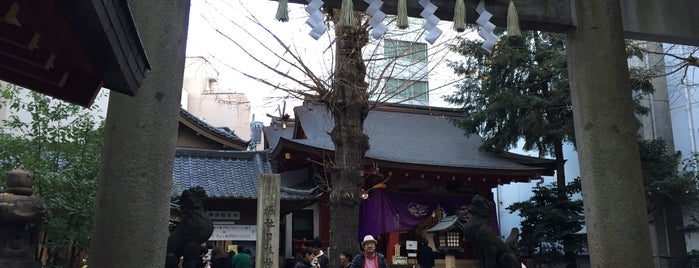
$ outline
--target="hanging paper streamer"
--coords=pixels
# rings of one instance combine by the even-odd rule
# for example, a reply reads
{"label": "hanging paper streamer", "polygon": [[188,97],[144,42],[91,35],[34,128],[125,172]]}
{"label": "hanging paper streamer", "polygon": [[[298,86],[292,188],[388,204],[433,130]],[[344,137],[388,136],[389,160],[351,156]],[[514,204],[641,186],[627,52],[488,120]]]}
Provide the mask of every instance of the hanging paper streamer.
{"label": "hanging paper streamer", "polygon": [[387,30],[386,26],[383,22],[386,16],[386,14],[380,10],[381,6],[383,5],[383,1],[379,0],[363,0],[370,5],[366,8],[366,14],[372,17],[371,18],[368,23],[373,28],[370,34],[373,38],[377,39],[381,38]]}
{"label": "hanging paper streamer", "polygon": [[482,47],[488,51],[491,52],[498,39],[498,38],[493,32],[496,26],[489,21],[492,16],[492,14],[485,9],[485,5],[483,0],[481,0],[476,8],[476,12],[480,15],[476,21],[476,22],[481,28],[478,33],[484,40]]}
{"label": "hanging paper streamer", "polygon": [[428,32],[424,39],[432,45],[436,40],[443,32],[437,27],[436,27],[440,19],[436,16],[434,14],[437,8],[437,6],[433,4],[428,0],[419,0],[419,4],[423,7],[423,11],[419,14],[426,20],[422,27]]}
{"label": "hanging paper streamer", "polygon": [[306,20],[306,24],[307,24],[312,28],[309,34],[312,37],[317,40],[327,31],[327,27],[324,22],[325,15],[323,13],[320,9],[324,3],[322,0],[308,0],[309,4],[305,8],[308,13],[309,13],[310,17]]}

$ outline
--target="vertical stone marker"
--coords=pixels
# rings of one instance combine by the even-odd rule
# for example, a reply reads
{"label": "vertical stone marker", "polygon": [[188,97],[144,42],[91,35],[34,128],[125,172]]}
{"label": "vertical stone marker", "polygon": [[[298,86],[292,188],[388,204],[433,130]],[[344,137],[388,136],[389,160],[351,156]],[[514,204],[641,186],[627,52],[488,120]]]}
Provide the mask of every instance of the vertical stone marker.
{"label": "vertical stone marker", "polygon": [[259,268],[275,268],[279,267],[279,232],[280,210],[280,184],[281,178],[279,174],[263,174],[259,176],[258,185],[257,222],[257,236],[255,265]]}

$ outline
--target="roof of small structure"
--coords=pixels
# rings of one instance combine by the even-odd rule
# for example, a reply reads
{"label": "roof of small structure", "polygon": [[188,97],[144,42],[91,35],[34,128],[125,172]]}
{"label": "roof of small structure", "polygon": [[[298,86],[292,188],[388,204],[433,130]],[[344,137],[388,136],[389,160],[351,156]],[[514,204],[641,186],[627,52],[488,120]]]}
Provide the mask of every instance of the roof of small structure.
{"label": "roof of small structure", "polygon": [[[544,175],[552,174],[554,160],[541,158],[523,156],[509,153],[500,154],[479,150],[483,140],[476,135],[466,136],[463,130],[453,125],[448,118],[459,115],[454,110],[404,105],[392,105],[388,106],[380,106],[370,111],[364,123],[364,131],[369,137],[370,148],[364,156],[372,160],[414,165],[479,170],[495,170],[506,173],[526,173]],[[335,149],[329,134],[334,124],[331,115],[323,105],[307,103],[294,109],[298,121],[296,133],[303,133],[306,139],[280,137],[279,145],[274,149],[274,155],[280,153],[283,147],[307,147],[331,151]]]}
{"label": "roof of small structure", "polygon": [[244,141],[232,131],[228,131],[213,126],[184,109],[180,109],[180,123],[184,124],[194,131],[201,135],[235,149],[246,149],[250,141]]}
{"label": "roof of small structure", "polygon": [[[197,186],[203,187],[209,198],[258,199],[258,177],[264,173],[274,173],[275,169],[269,151],[233,151],[190,149],[178,148],[176,154],[173,171],[173,180],[177,189],[182,190]],[[319,197],[319,193],[313,189],[292,189],[282,186],[280,200],[311,200]]]}
{"label": "roof of small structure", "polygon": [[425,230],[428,234],[429,233],[439,232],[452,230],[455,228],[461,228],[462,224],[459,220],[458,216],[456,215],[452,215],[450,216],[444,217],[440,219],[440,220],[436,225],[429,229]]}

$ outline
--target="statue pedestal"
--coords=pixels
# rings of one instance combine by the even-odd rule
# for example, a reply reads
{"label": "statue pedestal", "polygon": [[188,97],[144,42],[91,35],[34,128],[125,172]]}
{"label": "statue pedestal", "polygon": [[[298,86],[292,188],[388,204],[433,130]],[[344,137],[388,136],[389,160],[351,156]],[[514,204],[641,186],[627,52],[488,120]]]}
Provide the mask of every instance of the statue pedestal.
{"label": "statue pedestal", "polygon": [[456,266],[455,255],[454,255],[449,254],[445,255],[445,268],[455,268]]}
{"label": "statue pedestal", "polygon": [[43,199],[37,197],[31,196],[32,192],[33,179],[26,170],[22,168],[18,168],[8,173],[6,183],[7,188],[5,193],[0,194],[0,267],[5,268],[41,268],[41,262],[36,260],[34,256],[38,241],[37,236],[38,226],[41,225],[46,211],[46,205]]}

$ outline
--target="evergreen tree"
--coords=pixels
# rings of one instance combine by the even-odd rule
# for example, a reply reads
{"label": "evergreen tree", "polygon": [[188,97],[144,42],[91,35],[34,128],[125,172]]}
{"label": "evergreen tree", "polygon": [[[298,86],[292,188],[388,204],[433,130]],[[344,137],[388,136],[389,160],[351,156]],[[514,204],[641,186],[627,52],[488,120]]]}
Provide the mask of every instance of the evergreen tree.
{"label": "evergreen tree", "polygon": [[[523,33],[522,37],[503,38],[496,46],[492,53],[482,50],[480,40],[463,40],[451,49],[465,57],[461,60],[450,63],[456,74],[465,77],[455,93],[444,98],[449,102],[463,107],[465,115],[454,122],[469,134],[478,134],[484,138],[483,149],[497,152],[501,152],[515,147],[520,140],[524,142],[522,150],[537,150],[541,156],[553,155],[557,162],[557,186],[565,187],[564,161],[562,147],[565,142],[575,142],[573,120],[565,50],[564,36],[559,34],[529,31]],[[650,73],[632,70],[632,89],[642,92],[652,92],[652,86],[649,81]],[[639,50],[629,44],[627,56],[640,57]],[[638,104],[635,111],[639,114],[645,114],[649,111]]]}
{"label": "evergreen tree", "polygon": [[671,206],[678,206],[691,204],[699,199],[699,189],[697,189],[697,179],[693,171],[695,167],[691,166],[691,161],[696,159],[696,156],[688,158],[683,162],[681,162],[682,155],[678,152],[674,154],[668,154],[667,145],[665,141],[660,139],[641,141],[639,145],[643,176],[648,203],[648,209],[651,214],[656,210]]}
{"label": "evergreen tree", "polygon": [[[563,188],[552,185],[533,188],[533,196],[529,200],[512,204],[506,209],[513,214],[516,210],[523,219],[521,223],[521,238],[519,244],[522,257],[533,260],[533,265],[562,263],[565,259],[567,251],[577,254],[584,248],[585,234],[575,234],[581,230],[584,221],[583,210],[583,204],[581,200],[571,200],[572,195],[580,192],[580,181],[578,178]],[[565,251],[562,245],[566,246]]]}
{"label": "evergreen tree", "polygon": [[520,139],[524,141],[523,150],[538,150],[540,155],[552,155],[559,159],[557,186],[565,186],[565,179],[562,167],[563,162],[562,147],[564,142],[574,140],[574,132],[563,35],[528,31],[520,38],[503,39],[495,48],[492,53],[483,50],[478,40],[463,40],[453,50],[464,56],[463,61],[449,63],[457,75],[465,77],[457,92],[445,98],[448,102],[464,107],[465,116],[454,122],[469,134],[478,134],[484,137],[483,149],[498,152],[505,151],[516,146]]}

